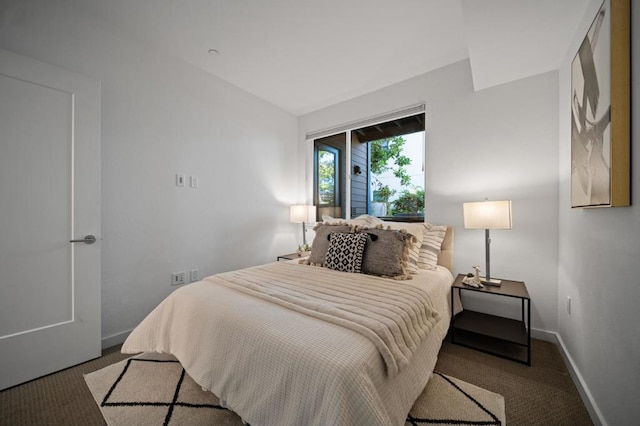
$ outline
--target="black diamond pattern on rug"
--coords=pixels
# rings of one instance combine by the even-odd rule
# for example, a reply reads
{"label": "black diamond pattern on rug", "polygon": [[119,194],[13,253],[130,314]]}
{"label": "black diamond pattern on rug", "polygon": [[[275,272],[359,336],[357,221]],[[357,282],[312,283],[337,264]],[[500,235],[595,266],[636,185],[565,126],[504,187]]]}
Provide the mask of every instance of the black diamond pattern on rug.
{"label": "black diamond pattern on rug", "polygon": [[[499,425],[503,424],[498,416],[505,416],[499,410],[504,411],[504,406],[491,407],[484,400],[485,392],[476,392],[479,388],[457,379],[439,373],[435,371],[427,387],[408,415],[405,426],[436,425],[466,425],[470,426],[485,425]],[[440,407],[434,404],[425,404],[421,401],[431,401],[439,397],[447,405],[457,407],[454,411],[447,407]],[[486,401],[491,403],[495,401],[491,398]]]}
{"label": "black diamond pattern on rug", "polygon": [[[169,425],[176,414],[180,417],[191,417],[187,414],[181,412],[185,409],[211,409],[228,411],[225,407],[211,402],[211,393],[203,392],[202,401],[194,400],[194,392],[189,392],[189,401],[181,399],[181,391],[184,393],[185,379],[186,372],[177,360],[164,360],[131,358],[125,361],[124,368],[103,399],[100,405],[104,407],[166,407],[166,412],[162,425]],[[144,378],[152,375],[164,376],[165,380],[154,382],[154,386],[139,386],[144,382]],[[131,388],[138,389],[137,395],[142,399],[133,401],[126,396],[131,394]],[[138,364],[134,368],[129,368],[134,364]],[[174,424],[182,424],[179,420]]]}
{"label": "black diamond pattern on rug", "polygon": [[[194,425],[207,424],[219,426],[243,426],[242,419],[234,412],[225,408],[216,395],[201,388],[185,371],[177,360],[169,354],[144,353],[86,375],[85,380],[106,421],[109,426],[150,425]],[[440,425],[504,425],[505,413],[504,400],[502,396],[449,376],[434,372],[425,389],[415,402],[405,422],[405,426]]]}

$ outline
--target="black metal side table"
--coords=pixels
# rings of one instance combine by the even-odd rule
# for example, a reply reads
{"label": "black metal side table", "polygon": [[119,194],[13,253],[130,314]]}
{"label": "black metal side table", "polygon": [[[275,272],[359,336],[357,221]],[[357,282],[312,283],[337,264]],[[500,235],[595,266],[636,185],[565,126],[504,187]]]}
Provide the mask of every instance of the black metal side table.
{"label": "black metal side table", "polygon": [[487,285],[483,288],[476,288],[462,283],[465,274],[459,274],[452,285],[451,298],[451,306],[453,306],[454,293],[456,288],[462,298],[463,290],[505,297],[521,299],[521,319],[519,320],[497,316],[465,309],[457,315],[452,314],[450,328],[451,343],[468,347],[531,366],[531,301],[525,283],[520,281],[502,280],[501,286],[491,286]]}

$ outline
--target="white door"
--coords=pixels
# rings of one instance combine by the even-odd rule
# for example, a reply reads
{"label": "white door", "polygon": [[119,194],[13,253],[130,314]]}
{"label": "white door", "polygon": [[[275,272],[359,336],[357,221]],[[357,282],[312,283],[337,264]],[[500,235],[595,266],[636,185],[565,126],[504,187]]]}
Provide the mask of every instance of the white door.
{"label": "white door", "polygon": [[[100,83],[80,75],[0,49],[0,390],[99,356],[101,352],[100,260]],[[81,239],[86,235],[93,235],[98,239],[94,244],[70,243],[71,239]]]}

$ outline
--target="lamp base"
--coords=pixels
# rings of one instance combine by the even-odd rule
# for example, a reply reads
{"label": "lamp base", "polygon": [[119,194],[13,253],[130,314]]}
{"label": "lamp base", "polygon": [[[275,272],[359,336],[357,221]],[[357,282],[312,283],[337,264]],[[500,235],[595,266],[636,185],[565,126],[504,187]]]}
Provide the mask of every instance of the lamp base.
{"label": "lamp base", "polygon": [[487,280],[486,277],[480,277],[481,283],[485,285],[494,286],[498,287],[501,286],[501,281],[503,280],[495,279],[491,279]]}

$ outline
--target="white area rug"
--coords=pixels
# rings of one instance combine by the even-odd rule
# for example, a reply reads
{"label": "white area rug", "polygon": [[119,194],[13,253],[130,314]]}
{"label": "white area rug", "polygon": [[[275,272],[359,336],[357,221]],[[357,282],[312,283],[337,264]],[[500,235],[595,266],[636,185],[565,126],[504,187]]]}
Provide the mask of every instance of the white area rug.
{"label": "white area rug", "polygon": [[[150,425],[232,425],[239,426],[243,424],[239,416],[221,406],[217,397],[212,393],[203,391],[186,373],[178,361],[170,355],[148,353],[136,356],[85,375],[85,380],[106,421],[109,426]],[[500,395],[448,376],[436,372],[412,408],[406,421],[405,426],[433,425],[505,425],[504,398]]]}

